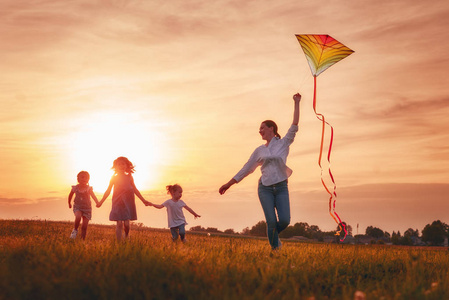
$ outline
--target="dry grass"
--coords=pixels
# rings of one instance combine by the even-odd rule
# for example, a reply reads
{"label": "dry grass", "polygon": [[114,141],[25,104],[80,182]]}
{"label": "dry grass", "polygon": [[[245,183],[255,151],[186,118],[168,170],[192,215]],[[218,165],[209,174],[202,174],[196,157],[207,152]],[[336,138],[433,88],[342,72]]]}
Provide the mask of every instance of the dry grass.
{"label": "dry grass", "polygon": [[284,241],[282,251],[272,252],[266,240],[224,236],[210,236],[187,233],[188,244],[172,243],[169,231],[132,227],[129,241],[119,244],[115,242],[114,226],[90,225],[86,241],[68,239],[73,224],[60,222],[0,220],[0,299],[324,299],[354,299],[354,295],[366,295],[366,299],[449,299],[449,252],[445,249],[402,247],[319,244],[312,244]]}

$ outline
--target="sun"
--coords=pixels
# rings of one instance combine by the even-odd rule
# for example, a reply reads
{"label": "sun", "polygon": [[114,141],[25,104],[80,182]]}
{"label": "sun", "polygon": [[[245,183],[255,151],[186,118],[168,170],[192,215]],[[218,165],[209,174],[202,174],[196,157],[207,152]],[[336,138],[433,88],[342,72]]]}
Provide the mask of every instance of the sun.
{"label": "sun", "polygon": [[80,171],[83,170],[90,172],[90,184],[96,191],[100,192],[106,190],[110,179],[113,174],[112,167],[113,160],[120,156],[125,156],[136,166],[136,172],[133,176],[138,190],[147,190],[152,188],[157,182],[161,167],[159,162],[164,161],[164,151],[167,147],[164,144],[164,139],[160,137],[158,133],[154,131],[148,121],[143,119],[136,113],[110,112],[105,112],[92,115],[81,121],[75,133],[71,135],[70,148],[70,154],[73,168]]}

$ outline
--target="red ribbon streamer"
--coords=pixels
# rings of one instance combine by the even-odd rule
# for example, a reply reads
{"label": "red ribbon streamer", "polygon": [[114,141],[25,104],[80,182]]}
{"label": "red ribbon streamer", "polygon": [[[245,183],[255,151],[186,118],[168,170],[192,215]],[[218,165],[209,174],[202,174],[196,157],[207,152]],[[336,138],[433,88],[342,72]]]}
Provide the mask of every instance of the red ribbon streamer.
{"label": "red ribbon streamer", "polygon": [[[325,119],[324,115],[317,113],[316,108],[316,76],[314,76],[314,85],[313,104],[313,108],[316,116],[322,123],[322,132],[321,139],[320,152],[318,161],[321,171],[321,181],[326,191],[330,195],[329,202],[329,212],[331,216],[339,226],[339,229],[335,235],[339,235],[342,230],[344,231],[344,237],[339,240],[342,241],[346,238],[347,234],[346,226],[341,220],[339,216],[335,210],[336,204],[336,196],[337,198],[336,189],[336,185],[330,166],[330,159],[333,142],[333,128]],[[327,158],[329,166],[329,173],[331,180],[333,184],[333,191],[331,192],[325,183],[322,175],[323,171],[323,168],[321,163],[324,141],[325,128],[326,124],[330,127],[331,133]]]}

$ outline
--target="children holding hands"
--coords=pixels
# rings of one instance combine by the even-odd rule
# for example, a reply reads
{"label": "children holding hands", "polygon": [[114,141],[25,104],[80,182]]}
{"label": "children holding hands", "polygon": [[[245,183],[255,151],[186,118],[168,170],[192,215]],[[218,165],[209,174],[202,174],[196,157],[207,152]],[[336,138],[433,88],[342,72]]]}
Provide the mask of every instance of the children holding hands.
{"label": "children holding hands", "polygon": [[125,157],[118,157],[113,163],[114,174],[111,179],[108,188],[99,202],[88,182],[90,178],[89,173],[83,170],[77,175],[79,185],[73,186],[68,198],[69,209],[72,207],[71,201],[74,194],[75,196],[73,208],[75,216],[75,225],[70,237],[72,239],[76,238],[81,219],[83,220],[81,237],[84,241],[86,235],[88,223],[92,215],[91,196],[99,209],[110,194],[113,188],[112,206],[109,218],[110,221],[116,221],[116,235],[117,241],[121,241],[123,228],[127,239],[130,229],[130,221],[137,220],[137,216],[135,200],[135,195],[147,206],[153,206],[158,209],[167,208],[168,224],[174,242],[180,237],[182,242],[185,242],[185,226],[187,223],[182,209],[184,208],[188,211],[196,218],[201,217],[189,207],[181,199],[183,190],[179,184],[170,185],[166,186],[167,192],[172,197],[160,205],[151,203],[144,198],[134,184],[133,174],[135,166]]}

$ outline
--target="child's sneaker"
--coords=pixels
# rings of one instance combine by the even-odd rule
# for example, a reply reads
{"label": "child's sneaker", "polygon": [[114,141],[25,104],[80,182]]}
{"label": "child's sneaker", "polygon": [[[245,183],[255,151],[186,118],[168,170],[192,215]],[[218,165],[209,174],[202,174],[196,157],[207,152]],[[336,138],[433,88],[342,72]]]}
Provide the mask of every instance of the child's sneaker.
{"label": "child's sneaker", "polygon": [[76,229],[72,229],[74,230],[72,231],[70,237],[71,239],[75,239],[77,235],[77,231],[78,232]]}

